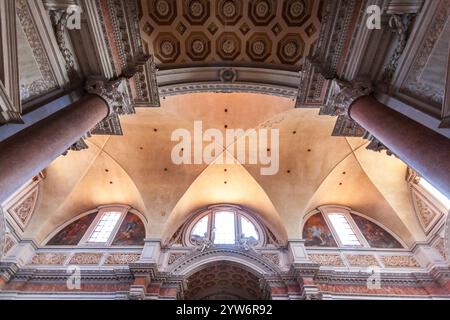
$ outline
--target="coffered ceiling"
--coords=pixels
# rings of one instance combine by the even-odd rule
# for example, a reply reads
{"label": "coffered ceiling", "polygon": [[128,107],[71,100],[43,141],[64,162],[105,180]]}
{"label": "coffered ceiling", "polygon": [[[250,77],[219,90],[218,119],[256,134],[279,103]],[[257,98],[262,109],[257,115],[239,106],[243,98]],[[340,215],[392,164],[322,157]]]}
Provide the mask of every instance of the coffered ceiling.
{"label": "coffered ceiling", "polygon": [[321,1],[305,0],[217,0],[213,1],[201,0],[141,0],[142,14],[140,22],[142,37],[149,51],[155,54],[157,66],[162,69],[184,66],[214,66],[226,64],[233,65],[262,66],[270,68],[282,68],[292,70],[299,70],[318,37],[320,29],[320,13]]}

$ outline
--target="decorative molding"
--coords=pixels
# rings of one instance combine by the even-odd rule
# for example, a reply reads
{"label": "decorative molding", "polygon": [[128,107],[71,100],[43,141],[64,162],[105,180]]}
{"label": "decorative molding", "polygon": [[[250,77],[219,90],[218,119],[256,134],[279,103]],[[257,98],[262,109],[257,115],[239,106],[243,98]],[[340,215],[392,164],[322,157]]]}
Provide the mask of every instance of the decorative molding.
{"label": "decorative molding", "polygon": [[412,198],[414,207],[421,226],[425,233],[428,234],[439,220],[443,217],[444,213],[438,209],[425,197],[415,188],[412,188],[411,193]]}
{"label": "decorative molding", "polygon": [[332,135],[333,136],[358,137],[364,137],[367,131],[349,117],[349,110],[354,101],[364,96],[372,94],[374,90],[370,82],[368,81],[361,80],[349,82],[338,79],[335,79],[331,81],[326,103],[321,108],[319,114],[322,115],[338,116]]}
{"label": "decorative molding", "polygon": [[75,253],[72,257],[69,262],[70,265],[98,265],[100,262],[103,255],[102,253]]}
{"label": "decorative molding", "polygon": [[397,43],[395,50],[390,59],[388,64],[385,66],[382,77],[382,81],[386,84],[389,85],[396,71],[400,57],[401,57],[406,47],[409,36],[409,29],[415,17],[415,14],[405,14],[401,15],[391,14],[389,21],[389,26],[392,31],[396,33],[398,38]]}
{"label": "decorative molding", "polygon": [[119,117],[117,114],[113,113],[114,114],[111,114],[99,123],[97,125],[94,129],[91,130],[91,134],[96,135],[123,135],[122,127],[121,126]]}
{"label": "decorative molding", "polygon": [[154,56],[150,55],[149,59],[144,65],[137,68],[137,72],[134,79],[136,86],[136,93],[137,95],[134,99],[135,107],[160,107],[160,101],[157,78],[157,69],[154,60]]}
{"label": "decorative molding", "polygon": [[0,125],[6,123],[22,123],[21,114],[22,110],[20,96],[19,68],[18,57],[16,17],[17,17],[15,0],[5,0],[0,2],[0,54],[1,52],[0,63]]}
{"label": "decorative molding", "polygon": [[403,256],[394,255],[390,256],[380,256],[381,259],[383,263],[386,268],[420,268],[420,266],[417,261],[413,256]]}
{"label": "decorative molding", "polygon": [[219,92],[223,93],[238,92],[246,92],[264,94],[286,97],[292,99],[296,98],[298,85],[300,78],[298,72],[246,67],[197,67],[193,68],[184,68],[168,70],[162,70],[158,72],[158,82],[161,96],[168,96],[180,94],[202,92]]}
{"label": "decorative molding", "polygon": [[319,108],[323,106],[326,96],[324,90],[328,88],[329,81],[324,78],[320,73],[318,69],[313,64],[310,59],[306,59],[306,61],[300,74],[300,78],[297,95],[296,104],[295,108]]}
{"label": "decorative molding", "polygon": [[273,264],[268,264],[264,258],[252,251],[246,251],[238,248],[234,249],[224,248],[214,248],[210,249],[207,249],[202,252],[194,250],[190,255],[186,256],[186,258],[178,260],[174,263],[170,271],[172,275],[183,275],[196,266],[201,264],[205,261],[232,261],[241,262],[246,261],[245,264],[249,267],[254,269],[260,273],[269,274],[278,274],[279,270],[274,268]]}
{"label": "decorative molding", "polygon": [[418,184],[420,180],[420,175],[410,167],[408,167],[407,170],[406,177],[406,181],[411,184]]}
{"label": "decorative molding", "polygon": [[186,253],[170,253],[169,256],[167,264],[169,266],[176,262],[178,260],[186,256],[188,254]]}
{"label": "decorative molding", "polygon": [[12,236],[9,232],[6,236],[5,240],[5,244],[3,250],[4,255],[6,256],[17,243],[17,242]]}
{"label": "decorative molding", "polygon": [[340,255],[336,254],[321,254],[309,253],[308,256],[312,262],[316,263],[322,266],[332,266],[343,267],[344,265],[343,261]]}
{"label": "decorative molding", "polygon": [[39,188],[37,184],[33,189],[29,190],[26,194],[19,198],[13,206],[8,209],[8,212],[13,218],[22,230],[24,230],[30,220],[35,208],[38,198]]}
{"label": "decorative molding", "polygon": [[34,58],[39,68],[42,78],[35,80],[31,83],[27,84],[21,84],[20,89],[22,102],[47,93],[60,87],[53,71],[51,64],[37,28],[34,23],[31,11],[27,0],[17,0],[16,3],[17,16],[33,52]]}
{"label": "decorative molding", "polygon": [[445,244],[445,238],[443,237],[439,237],[437,241],[431,246],[436,249],[443,258],[446,259],[448,255],[446,251]]}
{"label": "decorative molding", "polygon": [[363,137],[364,139],[369,140],[369,144],[366,147],[367,150],[371,150],[376,152],[380,152],[385,151],[388,156],[390,156],[394,155],[386,146],[370,133],[367,130]]}
{"label": "decorative molding", "polygon": [[336,78],[332,80],[330,92],[330,97],[327,102],[325,107],[321,111],[321,115],[342,116],[346,116],[350,118],[349,113],[349,109],[352,104],[358,99],[364,96],[372,94],[374,90],[372,84],[368,81],[361,80],[349,82]]}
{"label": "decorative molding", "polygon": [[376,256],[370,255],[364,255],[350,254],[346,254],[345,257],[347,261],[350,266],[362,267],[377,266],[381,266],[375,257]]}
{"label": "decorative molding", "polygon": [[436,10],[429,26],[420,44],[417,48],[413,62],[407,74],[400,87],[399,92],[417,98],[425,103],[431,103],[437,107],[442,108],[444,96],[444,91],[433,86],[426,82],[421,80],[421,77],[432,53],[443,32],[445,26],[450,16],[450,11],[449,0],[439,0],[439,4]]}
{"label": "decorative molding", "polygon": [[65,67],[68,73],[69,78],[71,81],[75,81],[79,78],[77,73],[75,69],[75,64],[74,57],[71,51],[68,47],[66,43],[66,34],[67,24],[69,19],[74,13],[70,14],[66,9],[58,10],[51,10],[50,15],[55,31],[56,41],[58,45],[60,51],[64,59],[65,63]]}
{"label": "decorative molding", "polygon": [[63,253],[38,253],[32,257],[31,265],[64,265],[64,263],[67,257],[67,255]]}
{"label": "decorative molding", "polygon": [[134,114],[135,112],[134,107],[132,103],[131,94],[129,90],[128,83],[127,79],[122,77],[115,80],[110,81],[94,80],[95,79],[88,80],[85,87],[88,93],[95,94],[99,96],[106,101],[110,110],[110,114],[125,115]]}
{"label": "decorative molding", "polygon": [[450,45],[448,51],[447,73],[446,81],[445,85],[444,100],[442,111],[442,121],[439,127],[442,128],[450,128]]}
{"label": "decorative molding", "polygon": [[366,131],[365,129],[361,127],[358,123],[351,119],[347,116],[346,115],[342,115],[337,117],[336,123],[332,133],[332,136],[355,137],[363,137]]}
{"label": "decorative molding", "polygon": [[118,253],[115,253],[108,255],[104,264],[107,265],[128,265],[126,264],[134,263],[138,261],[141,255],[142,254],[130,254]]}
{"label": "decorative molding", "polygon": [[252,84],[236,83],[187,83],[189,84],[184,84],[165,87],[160,88],[160,95],[165,96],[179,95],[181,94],[205,92],[226,93],[242,92],[264,94],[292,98],[296,96],[296,90],[267,85]]}
{"label": "decorative molding", "polygon": [[426,190],[419,184],[421,177],[412,169],[408,167],[407,173],[406,180],[409,186],[412,203],[418,220],[425,234],[429,234],[442,218],[445,214],[445,208]]}
{"label": "decorative molding", "polygon": [[280,264],[280,258],[278,254],[266,253],[262,253],[261,255],[265,258],[273,263],[277,266],[281,265]]}
{"label": "decorative molding", "polygon": [[351,24],[354,13],[359,4],[354,0],[345,1],[339,0],[334,1],[325,1],[322,13],[322,26],[318,42],[313,54],[310,59],[311,63],[322,76],[326,79],[332,79],[337,77],[338,72],[339,62],[345,50],[345,44],[348,34],[351,30]]}

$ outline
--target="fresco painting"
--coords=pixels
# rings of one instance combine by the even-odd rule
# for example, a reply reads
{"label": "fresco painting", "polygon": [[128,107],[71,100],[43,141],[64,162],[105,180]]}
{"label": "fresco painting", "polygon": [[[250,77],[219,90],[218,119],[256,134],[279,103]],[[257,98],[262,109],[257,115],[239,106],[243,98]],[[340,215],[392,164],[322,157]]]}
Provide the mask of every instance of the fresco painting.
{"label": "fresco painting", "polygon": [[77,245],[83,237],[85,233],[95,218],[97,213],[93,213],[85,216],[73,222],[64,228],[55,235],[46,245],[63,246],[61,245],[68,246],[73,246]]}
{"label": "fresco painting", "polygon": [[330,229],[327,225],[324,218],[321,213],[318,213],[309,218],[304,227],[303,232],[303,237],[305,240],[305,246],[331,247],[337,247],[336,241],[334,239]]}
{"label": "fresco painting", "polygon": [[112,245],[120,246],[135,245],[139,246],[144,245],[145,229],[144,225],[141,220],[138,216],[134,214],[129,212],[126,216],[119,229],[113,241]]}
{"label": "fresco painting", "polygon": [[374,223],[358,215],[352,214],[352,217],[356,224],[367,241],[372,248],[403,248],[403,246],[390,234],[382,228]]}

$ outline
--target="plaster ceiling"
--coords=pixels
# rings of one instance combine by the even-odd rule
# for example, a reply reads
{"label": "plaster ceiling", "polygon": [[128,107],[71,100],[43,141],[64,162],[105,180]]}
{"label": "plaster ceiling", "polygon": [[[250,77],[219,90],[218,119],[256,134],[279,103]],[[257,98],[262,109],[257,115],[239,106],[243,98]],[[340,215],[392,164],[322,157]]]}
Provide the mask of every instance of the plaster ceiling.
{"label": "plaster ceiling", "polygon": [[[350,207],[384,224],[408,244],[424,238],[411,205],[405,180],[406,166],[396,158],[365,150],[365,140],[355,138],[331,137],[335,119],[318,115],[316,109],[295,109],[292,99],[248,93],[223,94],[215,93],[198,93],[169,97],[163,100],[161,108],[138,109],[137,114],[122,117],[124,136],[94,136],[88,140],[90,149],[79,152],[70,152],[68,156],[58,158],[46,170],[38,207],[27,229],[27,236],[41,241],[59,225],[81,213],[101,205],[116,203],[129,204],[144,214],[149,222],[147,236],[167,239],[197,208],[217,203],[232,203],[248,207],[257,213],[280,240],[301,238],[302,217],[319,205],[338,204]],[[202,120],[204,128],[243,128],[273,127],[280,130],[280,170],[275,176],[262,176],[258,165],[229,164],[226,168],[221,165],[174,165],[171,160],[171,152],[176,143],[169,140],[174,129],[184,128],[192,132],[194,120]]]}
{"label": "plaster ceiling", "polygon": [[155,54],[156,62],[160,68],[166,68],[195,65],[240,64],[252,64],[288,68],[298,70],[317,39],[320,29],[320,11],[321,1],[305,0],[218,0],[214,1],[200,0],[141,0],[142,17],[140,22],[142,37],[150,52]]}

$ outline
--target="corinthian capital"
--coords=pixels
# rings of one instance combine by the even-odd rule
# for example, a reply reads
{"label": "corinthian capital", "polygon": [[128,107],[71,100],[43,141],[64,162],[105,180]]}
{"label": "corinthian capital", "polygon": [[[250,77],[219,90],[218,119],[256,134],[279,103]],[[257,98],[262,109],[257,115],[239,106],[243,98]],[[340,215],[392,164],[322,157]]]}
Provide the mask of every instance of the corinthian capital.
{"label": "corinthian capital", "polygon": [[110,81],[92,80],[88,80],[86,85],[86,89],[88,93],[95,94],[99,96],[106,101],[109,107],[110,111],[110,115],[114,114],[117,115],[123,115],[134,114],[135,112],[130,91],[128,85],[127,78],[119,78],[119,79]]}
{"label": "corinthian capital", "polygon": [[359,81],[349,82],[338,79],[334,79],[331,84],[330,90],[331,94],[330,98],[327,104],[327,109],[331,111],[331,115],[338,116],[344,115],[349,116],[348,112],[351,105],[359,98],[363,96],[369,95],[373,92],[373,88],[370,82],[364,81]]}

